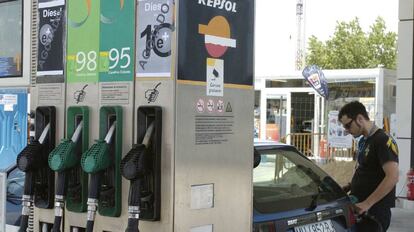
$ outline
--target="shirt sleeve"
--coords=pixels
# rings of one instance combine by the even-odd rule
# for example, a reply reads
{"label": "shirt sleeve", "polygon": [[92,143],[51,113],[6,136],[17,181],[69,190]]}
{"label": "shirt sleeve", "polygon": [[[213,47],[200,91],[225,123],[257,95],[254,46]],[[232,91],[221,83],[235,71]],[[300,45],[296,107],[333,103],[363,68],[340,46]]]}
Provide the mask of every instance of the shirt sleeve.
{"label": "shirt sleeve", "polygon": [[385,164],[386,162],[391,161],[398,162],[398,156],[399,150],[398,152],[398,147],[394,139],[390,136],[384,133],[384,134],[379,137],[376,144],[378,158],[381,165],[381,166]]}

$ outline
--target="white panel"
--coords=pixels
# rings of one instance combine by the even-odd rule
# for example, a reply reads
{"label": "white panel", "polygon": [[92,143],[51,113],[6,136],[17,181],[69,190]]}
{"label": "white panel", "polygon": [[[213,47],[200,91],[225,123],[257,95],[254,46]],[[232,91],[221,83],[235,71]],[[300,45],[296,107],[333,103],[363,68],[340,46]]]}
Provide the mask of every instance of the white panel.
{"label": "white panel", "polygon": [[399,19],[402,20],[413,19],[413,4],[414,0],[399,0]]}
{"label": "white panel", "polygon": [[191,228],[190,232],[213,232],[213,225],[207,225],[203,226],[195,227]]}
{"label": "white panel", "polygon": [[399,22],[398,43],[397,67],[397,78],[412,78],[412,68],[413,46],[413,21],[402,21],[404,22]]}
{"label": "white panel", "polygon": [[411,138],[411,115],[412,93],[412,80],[397,80],[397,97],[396,106],[397,122],[397,126],[396,137]]}
{"label": "white panel", "polygon": [[402,196],[406,196],[406,190],[407,192],[406,183],[406,175],[409,169],[410,169],[411,149],[411,139],[397,139],[397,142],[399,150],[399,182],[397,183],[396,192],[396,196],[398,197]]}

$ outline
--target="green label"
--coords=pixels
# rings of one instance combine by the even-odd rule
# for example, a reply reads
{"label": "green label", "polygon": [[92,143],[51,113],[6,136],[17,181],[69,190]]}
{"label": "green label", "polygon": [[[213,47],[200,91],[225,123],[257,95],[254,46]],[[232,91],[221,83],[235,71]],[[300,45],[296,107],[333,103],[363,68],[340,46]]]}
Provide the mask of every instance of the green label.
{"label": "green label", "polygon": [[99,82],[124,81],[133,81],[134,73],[134,67],[135,61],[134,57],[135,23],[135,0],[113,0],[109,1],[101,1],[100,30],[100,49],[99,60],[100,64],[99,69],[100,75]]}
{"label": "green label", "polygon": [[101,1],[91,0],[73,0],[67,1],[68,7],[68,18],[67,41],[67,83],[84,82],[97,82],[99,75],[99,48],[100,4]]}

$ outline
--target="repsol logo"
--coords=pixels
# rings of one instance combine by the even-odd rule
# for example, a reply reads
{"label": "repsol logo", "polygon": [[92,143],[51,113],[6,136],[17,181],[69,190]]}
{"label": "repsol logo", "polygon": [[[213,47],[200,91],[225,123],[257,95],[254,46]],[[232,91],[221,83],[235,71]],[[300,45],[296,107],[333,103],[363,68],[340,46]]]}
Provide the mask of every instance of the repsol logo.
{"label": "repsol logo", "polygon": [[198,4],[202,5],[219,9],[223,9],[230,12],[237,12],[237,6],[235,2],[232,2],[228,0],[198,0]]}

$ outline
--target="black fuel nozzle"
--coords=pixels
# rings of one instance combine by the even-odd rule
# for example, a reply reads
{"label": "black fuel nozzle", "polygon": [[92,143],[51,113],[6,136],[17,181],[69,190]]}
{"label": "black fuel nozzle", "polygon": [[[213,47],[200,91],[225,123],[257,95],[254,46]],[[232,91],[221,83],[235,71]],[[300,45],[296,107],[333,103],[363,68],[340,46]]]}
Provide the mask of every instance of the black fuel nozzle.
{"label": "black fuel nozzle", "polygon": [[121,173],[123,177],[130,181],[130,186],[128,202],[128,224],[126,232],[139,232],[138,226],[139,222],[140,207],[141,189],[141,180],[145,175],[148,171],[150,163],[148,161],[148,153],[147,149],[144,144],[139,144],[134,146],[121,161]]}
{"label": "black fuel nozzle", "polygon": [[148,158],[146,154],[148,152],[146,147],[142,144],[138,144],[133,146],[133,147],[122,160],[121,163],[121,172],[122,176],[128,180],[132,180],[143,177],[148,170]]}
{"label": "black fuel nozzle", "polygon": [[43,148],[43,143],[47,136],[50,129],[50,124],[48,124],[43,130],[39,140],[36,140],[26,146],[18,155],[16,161],[17,167],[22,171],[26,173],[25,176],[24,193],[22,197],[22,216],[19,231],[24,232],[27,230],[28,224],[28,220],[31,212],[33,208],[34,182],[35,182],[34,177],[35,178],[34,172],[41,168],[45,164],[47,157],[44,153]]}
{"label": "black fuel nozzle", "polygon": [[130,181],[130,186],[128,202],[128,225],[125,232],[139,232],[138,228],[141,203],[141,181],[149,171],[151,166],[150,155],[147,147],[150,141],[155,123],[151,123],[147,130],[143,139],[142,144],[137,144],[133,146],[133,147],[121,161],[121,172],[122,176]]}

